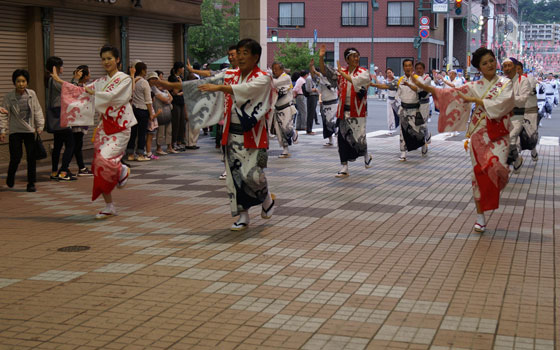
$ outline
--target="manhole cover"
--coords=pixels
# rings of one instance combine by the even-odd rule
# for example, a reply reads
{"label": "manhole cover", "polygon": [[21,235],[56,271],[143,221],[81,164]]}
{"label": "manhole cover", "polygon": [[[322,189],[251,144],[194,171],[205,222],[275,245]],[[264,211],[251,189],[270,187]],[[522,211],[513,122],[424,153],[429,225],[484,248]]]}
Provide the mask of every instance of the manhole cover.
{"label": "manhole cover", "polygon": [[66,246],[68,247],[63,247],[58,249],[58,251],[65,252],[76,252],[88,250],[91,248],[88,246]]}

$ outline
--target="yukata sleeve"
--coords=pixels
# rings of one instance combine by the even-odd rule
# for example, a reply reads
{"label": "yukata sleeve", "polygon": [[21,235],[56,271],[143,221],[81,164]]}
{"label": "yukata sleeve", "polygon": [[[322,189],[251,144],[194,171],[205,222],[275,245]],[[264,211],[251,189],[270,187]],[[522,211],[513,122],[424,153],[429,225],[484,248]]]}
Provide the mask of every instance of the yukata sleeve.
{"label": "yukata sleeve", "polygon": [[336,70],[331,67],[326,65],[325,68],[325,77],[333,87],[338,85],[338,75]]}
{"label": "yukata sleeve", "polygon": [[95,111],[101,114],[105,114],[109,107],[120,107],[129,103],[132,93],[132,78],[127,75],[123,75],[123,79],[111,89],[110,88],[106,89],[108,91],[96,91],[94,100],[95,106]]}
{"label": "yukata sleeve", "polygon": [[183,95],[190,123],[192,123],[194,129],[199,129],[213,125],[218,124],[224,115],[224,109],[225,97],[223,92],[205,92],[198,90],[198,86],[204,84],[215,84],[220,85],[224,84],[225,76],[225,72],[221,72],[213,76],[204,79],[185,81],[182,83],[183,91]]}
{"label": "yukata sleeve", "polygon": [[64,81],[61,91],[61,118],[60,122],[62,127],[71,126],[88,126],[94,124],[94,116],[95,112],[94,105],[95,97],[86,92],[84,88]]}
{"label": "yukata sleeve", "polygon": [[519,93],[515,98],[515,107],[522,108],[524,108],[526,104],[528,98],[531,94],[532,92],[531,83],[528,77],[527,78],[521,79]]}
{"label": "yukata sleeve", "polygon": [[275,102],[272,86],[272,82],[270,76],[264,74],[248,82],[236,85],[232,85],[233,93],[234,106],[239,117],[243,130],[248,131],[252,129],[260,120],[264,119]]}
{"label": "yukata sleeve", "polygon": [[277,79],[273,79],[273,85],[276,89],[279,95],[282,96],[286,95],[292,87],[292,83],[290,77],[287,75],[283,75]]}
{"label": "yukata sleeve", "polygon": [[462,97],[458,94],[460,92],[468,96],[473,96],[472,89],[472,82],[459,88],[437,89],[434,90],[433,98],[437,108],[439,109],[440,113],[438,120],[438,131],[442,132],[465,131],[471,111],[472,103],[464,101]]}
{"label": "yukata sleeve", "polygon": [[484,108],[487,112],[487,116],[491,119],[499,119],[510,112],[511,112],[515,105],[515,102],[512,85],[509,80],[504,86],[498,96],[491,99],[483,99]]}
{"label": "yukata sleeve", "polygon": [[363,88],[367,88],[368,87],[371,80],[370,79],[369,71],[365,70],[356,76],[352,76],[352,83],[356,92]]}

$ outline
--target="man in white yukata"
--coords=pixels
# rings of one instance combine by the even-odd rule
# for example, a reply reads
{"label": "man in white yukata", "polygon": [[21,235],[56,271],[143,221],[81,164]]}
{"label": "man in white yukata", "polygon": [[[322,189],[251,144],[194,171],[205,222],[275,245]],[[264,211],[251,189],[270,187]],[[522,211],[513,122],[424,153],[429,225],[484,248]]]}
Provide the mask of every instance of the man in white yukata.
{"label": "man in white yukata", "polygon": [[457,76],[457,74],[456,70],[450,70],[448,76],[447,76],[443,79],[443,83],[448,87],[455,88],[462,86],[464,83],[462,79]]}
{"label": "man in white yukata", "polygon": [[399,119],[398,112],[400,105],[400,101],[396,99],[398,79],[394,75],[394,71],[390,68],[386,68],[386,74],[387,78],[382,80],[378,80],[370,85],[381,90],[387,90],[387,117],[388,135],[392,135],[395,130],[399,125]]}
{"label": "man in white yukata", "polygon": [[537,81],[533,75],[529,76],[523,73],[524,67],[522,62],[517,61],[515,64],[519,76],[525,76],[530,85],[530,91],[524,108],[523,127],[519,138],[521,151],[526,149],[531,151],[532,160],[537,162],[538,158],[537,148],[538,140],[538,126],[539,121],[537,101],[536,91],[537,85]]}
{"label": "man in white yukata", "polygon": [[[429,92],[421,90],[418,91],[420,107],[419,110],[426,124],[425,140],[428,145],[431,140],[431,133],[427,129],[427,125],[431,113],[430,106],[430,101],[431,95]],[[424,84],[431,86],[432,84],[432,80],[430,76],[425,73],[425,64],[422,62],[417,62],[415,65],[415,72],[422,80]]]}
{"label": "man in white yukata", "polygon": [[289,152],[289,146],[297,143],[298,138],[298,134],[293,125],[294,117],[297,112],[293,100],[293,88],[291,78],[285,71],[283,65],[279,62],[273,62],[272,66],[273,80],[273,85],[278,95],[278,99],[274,108],[273,120],[273,124],[278,140],[280,146],[284,149],[278,158],[288,158],[291,156]]}
{"label": "man in white yukata", "polygon": [[525,109],[524,109],[527,99],[531,92],[531,86],[527,78],[522,75],[518,75],[516,65],[518,62],[515,58],[511,57],[512,58],[506,58],[502,63],[502,69],[506,77],[507,77],[511,80],[514,94],[515,104],[513,111],[513,115],[510,119],[512,124],[512,128],[510,131],[510,153],[508,159],[508,164],[512,164],[515,173],[518,173],[523,163],[523,159],[520,154],[521,150],[519,139],[519,136],[523,128]]}
{"label": "man in white yukata", "polygon": [[549,106],[547,111],[548,113],[547,118],[551,120],[552,108],[558,105],[558,91],[556,82],[552,74],[549,74],[548,78],[547,79],[544,83],[544,87],[546,96],[546,101]]}
{"label": "man in white yukata", "polygon": [[[545,87],[545,83],[542,77],[543,76],[539,76],[537,80],[536,97],[537,95],[537,104],[540,115],[541,114],[542,118],[547,118],[550,112],[548,110],[546,96]],[[542,123],[539,119],[539,126],[542,126]]]}
{"label": "man in white yukata", "polygon": [[237,57],[239,69],[226,71],[209,78],[181,83],[171,83],[159,80],[160,85],[166,88],[183,89],[189,117],[197,128],[216,124],[223,115],[225,119],[223,132],[222,143],[225,148],[225,158],[227,175],[226,184],[232,216],[240,216],[232,226],[229,230],[238,231],[247,229],[250,221],[248,210],[253,206],[261,206],[261,218],[270,219],[274,210],[275,198],[269,191],[264,169],[267,165],[268,157],[267,153],[268,143],[267,121],[276,99],[276,95],[272,85],[272,78],[257,67],[263,49],[254,39],[243,39],[237,45]]}
{"label": "man in white yukata", "polygon": [[334,143],[333,136],[336,132],[336,114],[338,106],[337,80],[329,79],[315,69],[315,63],[313,58],[310,63],[310,72],[318,81],[318,87],[321,97],[320,111],[323,125],[323,138],[328,140],[323,146],[333,146]]}

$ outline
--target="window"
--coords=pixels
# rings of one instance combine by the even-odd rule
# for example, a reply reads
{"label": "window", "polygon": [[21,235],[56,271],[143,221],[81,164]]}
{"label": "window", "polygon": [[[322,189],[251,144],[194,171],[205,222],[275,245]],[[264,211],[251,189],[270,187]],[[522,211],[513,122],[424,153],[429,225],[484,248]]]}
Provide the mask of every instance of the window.
{"label": "window", "polygon": [[388,2],[388,9],[387,26],[414,26],[414,2]]}
{"label": "window", "polygon": [[407,58],[403,57],[387,57],[386,62],[386,67],[392,69],[396,77],[404,75],[404,71],[402,67],[402,63],[404,59],[410,59],[415,60],[411,57]]}
{"label": "window", "polygon": [[439,15],[436,13],[434,13],[432,17],[433,17],[432,22],[432,29],[437,29],[439,26]]}
{"label": "window", "polygon": [[334,51],[326,51],[324,60],[325,64],[329,65],[332,67],[336,66],[335,65],[334,58]]}
{"label": "window", "polygon": [[368,59],[368,57],[360,57],[359,62],[360,67],[361,67],[365,68],[369,70]]}
{"label": "window", "polygon": [[305,24],[305,14],[304,5],[303,1],[298,3],[279,3],[279,12],[278,25],[281,27],[297,27],[295,26],[303,27]]}
{"label": "window", "polygon": [[341,26],[368,26],[368,2],[342,2],[342,7]]}

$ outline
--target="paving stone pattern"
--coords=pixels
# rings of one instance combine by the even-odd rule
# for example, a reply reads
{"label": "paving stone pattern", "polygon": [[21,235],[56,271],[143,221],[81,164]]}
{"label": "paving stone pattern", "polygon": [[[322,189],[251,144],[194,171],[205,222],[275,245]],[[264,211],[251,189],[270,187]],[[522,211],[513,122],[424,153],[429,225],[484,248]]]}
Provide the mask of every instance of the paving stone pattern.
{"label": "paving stone pattern", "polygon": [[[375,160],[373,169],[365,170],[361,159],[350,165],[350,178],[335,179],[339,166],[336,147],[324,147],[320,136],[301,135],[300,144],[292,147],[292,159],[270,157],[266,171],[271,191],[276,194],[276,212],[271,220],[260,219],[260,208],[251,209],[251,227],[243,232],[228,231],[232,221],[224,182],[217,179],[223,170],[219,152],[213,146],[213,139],[201,136],[199,150],[161,157],[159,161],[134,164],[127,188],[113,193],[120,215],[99,223],[92,218],[104,204],[90,201],[91,177],[68,183],[48,182],[47,171],[39,171],[38,193],[25,193],[24,172],[19,172],[15,190],[0,191],[0,349],[320,349],[349,350],[378,349],[458,350],[469,349],[518,350],[560,350],[560,219],[560,162],[558,146],[540,146],[538,163],[527,156],[520,174],[513,175],[502,197],[502,206],[488,216],[488,231],[482,235],[472,232],[475,214],[470,182],[470,160],[459,141],[433,141],[427,159],[412,151],[404,164],[398,161],[398,136],[367,139]],[[56,249],[73,245],[90,246],[89,251],[61,252]],[[278,154],[277,140],[272,139],[271,155]]]}

